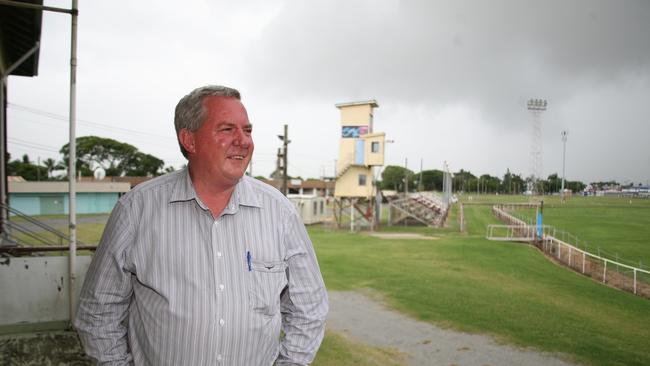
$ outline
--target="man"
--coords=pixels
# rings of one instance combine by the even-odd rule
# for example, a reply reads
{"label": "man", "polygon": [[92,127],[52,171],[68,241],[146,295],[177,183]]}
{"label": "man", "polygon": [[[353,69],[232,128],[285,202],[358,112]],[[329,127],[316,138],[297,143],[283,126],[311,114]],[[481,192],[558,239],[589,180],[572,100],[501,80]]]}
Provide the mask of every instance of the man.
{"label": "man", "polygon": [[114,208],[88,272],[82,290],[75,324],[87,353],[101,365],[283,365],[305,365],[312,361],[323,337],[325,317],[328,309],[326,292],[312,246],[305,229],[292,205],[279,191],[244,174],[253,152],[252,128],[238,91],[223,86],[208,86],[195,90],[180,100],[176,108],[175,126],[182,153],[189,160],[188,168],[143,183],[121,198]]}

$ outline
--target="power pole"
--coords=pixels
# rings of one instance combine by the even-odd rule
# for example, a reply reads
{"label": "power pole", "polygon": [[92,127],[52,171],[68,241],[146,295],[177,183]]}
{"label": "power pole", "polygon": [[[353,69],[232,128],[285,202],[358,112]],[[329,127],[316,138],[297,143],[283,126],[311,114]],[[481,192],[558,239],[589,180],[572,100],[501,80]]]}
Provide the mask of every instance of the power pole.
{"label": "power pole", "polygon": [[281,192],[286,196],[288,193],[288,176],[287,172],[288,164],[288,145],[291,141],[288,138],[288,125],[284,124],[284,135],[278,135],[278,138],[283,141],[283,146],[281,155],[280,152],[277,156],[282,158],[283,177],[282,178],[282,187]]}
{"label": "power pole", "polygon": [[408,158],[405,158],[405,194],[408,195],[408,181],[409,177],[407,165],[408,163]]}
{"label": "power pole", "polygon": [[423,191],[423,158],[421,158],[420,170],[420,174],[418,187],[418,191]]}

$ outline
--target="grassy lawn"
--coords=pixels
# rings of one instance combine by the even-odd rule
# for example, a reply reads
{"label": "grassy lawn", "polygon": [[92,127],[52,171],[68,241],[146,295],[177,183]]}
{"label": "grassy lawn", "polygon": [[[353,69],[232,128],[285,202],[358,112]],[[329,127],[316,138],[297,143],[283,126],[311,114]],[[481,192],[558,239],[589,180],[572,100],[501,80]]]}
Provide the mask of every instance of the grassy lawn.
{"label": "grassy lawn", "polygon": [[367,287],[384,293],[392,307],[423,320],[469,332],[490,334],[505,342],[565,354],[587,364],[602,365],[650,365],[650,328],[650,301],[599,284],[551,263],[535,248],[523,244],[491,242],[484,239],[486,223],[497,223],[491,216],[489,206],[465,206],[465,214],[468,225],[468,235],[454,234],[451,230],[416,229],[441,238],[434,241],[378,239],[365,235],[331,231],[317,228],[310,229],[327,286],[333,290],[348,290]]}
{"label": "grassy lawn", "polygon": [[[77,240],[85,244],[94,245],[98,243],[109,215],[78,215],[77,222]],[[67,225],[68,215],[44,215],[42,216],[33,216],[34,219],[41,221],[66,235],[69,235],[69,228]],[[18,232],[14,233],[21,243],[25,245],[43,245],[41,242],[23,233]],[[37,234],[53,242],[59,243],[58,237],[50,232],[39,230]],[[85,218],[94,218],[99,216],[100,220],[98,222],[84,223],[79,223]],[[21,225],[25,225],[27,221],[18,217],[12,217],[11,220]],[[63,245],[67,245],[65,242]]]}
{"label": "grassy lawn", "polygon": [[324,339],[316,358],[312,364],[314,366],[335,366],[346,365],[369,366],[397,366],[406,364],[406,355],[402,354],[395,350],[373,347],[355,341],[340,333],[328,331]]}

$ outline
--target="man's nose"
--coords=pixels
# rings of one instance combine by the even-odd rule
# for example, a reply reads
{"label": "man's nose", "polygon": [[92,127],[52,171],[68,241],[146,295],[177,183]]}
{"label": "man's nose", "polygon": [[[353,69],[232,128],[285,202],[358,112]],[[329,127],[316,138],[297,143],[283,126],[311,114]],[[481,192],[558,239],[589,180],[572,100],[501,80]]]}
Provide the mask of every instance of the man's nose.
{"label": "man's nose", "polygon": [[250,133],[246,132],[243,128],[236,128],[234,143],[241,146],[246,148],[251,144],[252,140]]}

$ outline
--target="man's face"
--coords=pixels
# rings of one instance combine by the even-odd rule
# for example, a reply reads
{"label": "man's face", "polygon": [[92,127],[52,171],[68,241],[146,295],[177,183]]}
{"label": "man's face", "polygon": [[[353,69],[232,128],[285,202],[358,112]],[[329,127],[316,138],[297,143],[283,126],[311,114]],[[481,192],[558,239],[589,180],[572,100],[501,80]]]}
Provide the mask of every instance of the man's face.
{"label": "man's face", "polygon": [[228,186],[234,186],[244,173],[252,156],[254,146],[251,135],[252,127],[248,119],[246,110],[241,102],[237,98],[217,97],[206,97],[203,102],[206,112],[206,119],[200,128],[192,133],[194,144],[194,151],[190,153],[190,164],[195,172],[218,184]]}

